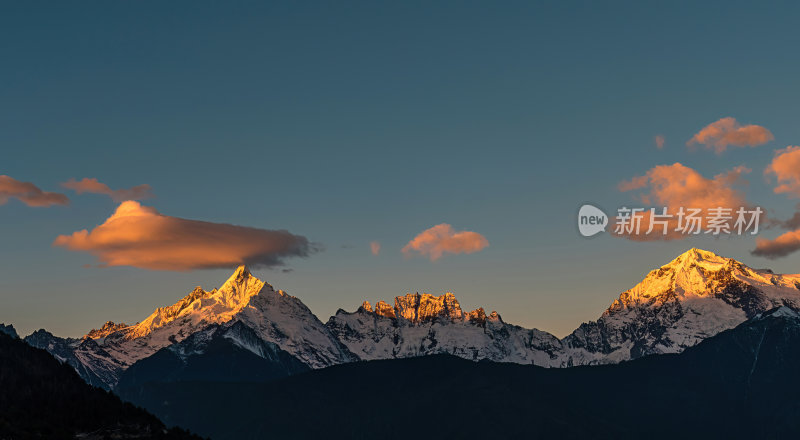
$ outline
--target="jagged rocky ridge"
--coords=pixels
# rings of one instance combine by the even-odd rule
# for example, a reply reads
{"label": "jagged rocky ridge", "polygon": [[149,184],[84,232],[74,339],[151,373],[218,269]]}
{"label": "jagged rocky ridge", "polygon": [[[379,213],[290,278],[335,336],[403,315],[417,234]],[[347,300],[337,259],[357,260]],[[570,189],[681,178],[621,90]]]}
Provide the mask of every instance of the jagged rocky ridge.
{"label": "jagged rocky ridge", "polygon": [[[597,321],[585,323],[564,339],[536,329],[527,329],[504,322],[497,312],[487,313],[481,308],[465,313],[452,293],[435,296],[427,294],[409,294],[395,298],[393,305],[379,300],[373,308],[366,300],[354,313],[340,310],[323,325],[300,300],[257,279],[242,266],[218,289],[207,292],[199,287],[174,305],[160,308],[139,324],[130,326],[109,322],[80,339],[60,339],[40,330],[25,339],[32,345],[43,348],[74,367],[88,382],[111,389],[130,366],[161,351],[160,359],[175,357],[185,364],[198,361],[208,349],[210,339],[250,352],[290,372],[302,369],[287,358],[295,359],[304,367],[316,369],[357,360],[394,359],[445,353],[472,360],[487,360],[553,367],[613,363],[659,353],[675,353],[759,314],[780,306],[800,311],[800,275],[777,275],[768,270],[754,270],[734,260],[693,248],[661,268],[651,271],[642,282],[621,294]],[[172,372],[179,375],[192,370],[180,368]]]}
{"label": "jagged rocky ridge", "polygon": [[436,296],[416,293],[395,298],[393,307],[382,301],[376,304],[375,311],[367,301],[355,312],[350,313],[340,310],[326,324],[333,334],[352,352],[363,360],[400,358],[445,353],[473,360],[488,360],[543,365],[547,365],[561,353],[561,342],[554,335],[535,329],[527,329],[505,323],[495,311],[487,315],[482,307],[466,314],[452,293]]}

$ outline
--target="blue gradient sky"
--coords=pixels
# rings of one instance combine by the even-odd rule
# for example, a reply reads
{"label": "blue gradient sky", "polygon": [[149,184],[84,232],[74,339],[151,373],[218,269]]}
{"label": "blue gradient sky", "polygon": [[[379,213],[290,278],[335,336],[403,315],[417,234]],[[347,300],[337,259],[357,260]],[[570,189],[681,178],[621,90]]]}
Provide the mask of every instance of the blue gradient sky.
{"label": "blue gradient sky", "polygon": [[[764,4],[734,2],[504,2],[438,2],[319,4],[186,2],[17,2],[0,5],[0,173],[56,192],[67,178],[95,177],[115,189],[150,183],[157,198],[142,202],[170,216],[288,230],[325,245],[325,252],[289,262],[294,271],[254,270],[258,276],[302,299],[324,321],[340,307],[353,311],[363,300],[389,299],[409,291],[454,291],[465,309],[496,309],[506,321],[563,335],[601,313],[620,292],[691,246],[700,247],[780,272],[800,273],[797,254],[775,261],[752,257],[753,238],[714,239],[703,237],[668,243],[637,243],[602,235],[588,241],[577,234],[574,217],[580,204],[589,201],[609,209],[631,202],[631,195],[617,191],[617,184],[660,164],[684,163],[709,177],[743,164],[753,169],[746,197],[787,218],[797,202],[773,193],[761,174],[776,149],[800,143],[798,3]],[[56,236],[101,224],[117,207],[107,196],[70,194],[70,207],[30,208],[14,200],[0,207],[0,322],[12,322],[24,335],[42,326],[60,335],[78,336],[107,320],[137,322],[158,306],[171,304],[199,284],[209,289],[222,283],[231,271],[158,272],[134,268],[83,268],[93,257],[50,246]],[[420,231],[442,222],[483,234],[492,245],[478,254],[446,256],[437,262],[403,256],[399,250]],[[776,140],[758,148],[733,149],[722,155],[686,149],[685,142],[702,127],[726,115],[769,128]],[[368,248],[371,240],[381,241],[383,252],[375,258]],[[666,136],[664,150],[654,148],[655,134]]]}

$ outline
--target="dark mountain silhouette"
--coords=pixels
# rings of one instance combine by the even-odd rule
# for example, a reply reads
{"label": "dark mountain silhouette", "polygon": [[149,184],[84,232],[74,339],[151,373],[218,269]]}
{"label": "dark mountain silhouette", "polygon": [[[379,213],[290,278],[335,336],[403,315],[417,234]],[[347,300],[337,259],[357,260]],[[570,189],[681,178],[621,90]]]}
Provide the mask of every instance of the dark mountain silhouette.
{"label": "dark mountain silhouette", "polygon": [[0,331],[0,439],[21,439],[34,438],[57,439],[79,438],[88,439],[193,439],[200,438],[179,429],[166,429],[165,425],[154,416],[130,403],[125,403],[109,392],[88,385],[79,377],[71,366],[61,363],[46,351],[32,347],[21,340]]}

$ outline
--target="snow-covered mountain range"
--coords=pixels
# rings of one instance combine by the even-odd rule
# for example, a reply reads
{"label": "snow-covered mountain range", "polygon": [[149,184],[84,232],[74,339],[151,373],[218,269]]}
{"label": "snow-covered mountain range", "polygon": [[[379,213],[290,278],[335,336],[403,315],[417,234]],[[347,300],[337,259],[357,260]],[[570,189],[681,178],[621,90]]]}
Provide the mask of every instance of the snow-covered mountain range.
{"label": "snow-covered mountain range", "polygon": [[[143,362],[161,351],[187,365],[192,362],[191,374],[205,374],[196,370],[212,345],[218,356],[221,343],[269,362],[279,362],[274,371],[297,372],[306,367],[315,369],[352,361],[399,358],[446,353],[473,360],[488,360],[556,367],[619,362],[650,354],[679,352],[707,338],[778,306],[800,311],[800,275],[777,275],[768,270],[754,270],[736,261],[693,248],[666,265],[650,272],[641,283],[622,293],[596,321],[583,324],[562,340],[542,330],[527,329],[504,322],[497,312],[487,313],[481,308],[465,313],[452,293],[435,296],[427,294],[408,294],[396,297],[391,305],[379,300],[374,307],[366,301],[352,313],[340,309],[325,325],[299,300],[254,277],[245,267],[239,267],[220,288],[208,292],[199,287],[172,306],[159,308],[137,325],[109,323],[79,339],[58,338],[41,329],[24,339],[30,344],[45,349],[74,368],[90,383],[108,388],[115,387],[123,373],[137,362]],[[146,371],[161,365],[151,361]]]}

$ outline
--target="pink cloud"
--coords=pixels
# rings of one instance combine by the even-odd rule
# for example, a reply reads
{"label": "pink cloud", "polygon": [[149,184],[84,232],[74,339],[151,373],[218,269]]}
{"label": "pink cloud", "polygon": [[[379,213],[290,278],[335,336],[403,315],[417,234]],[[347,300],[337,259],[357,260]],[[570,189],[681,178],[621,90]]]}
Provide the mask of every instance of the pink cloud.
{"label": "pink cloud", "polygon": [[[656,207],[656,214],[662,213],[661,208],[666,207],[667,213],[675,215],[680,208],[706,210],[719,207],[732,209],[734,211],[741,207],[749,207],[744,195],[733,186],[745,182],[742,176],[752,170],[741,165],[725,173],[719,174],[710,179],[703,176],[695,170],[678,163],[670,165],[660,165],[653,168],[644,175],[619,183],[619,189],[623,192],[646,189],[636,197],[645,207]],[[691,236],[675,230],[678,226],[678,218],[669,219],[667,234],[663,234],[660,226],[657,233],[646,234],[650,223],[651,215],[649,210],[640,214],[642,228],[639,234],[620,234],[626,238],[639,241],[684,239]],[[613,232],[615,221],[614,218],[608,229]],[[701,228],[705,229],[707,225],[703,223]]]}
{"label": "pink cloud", "polygon": [[6,204],[10,198],[15,198],[31,207],[48,207],[54,205],[65,205],[69,204],[69,200],[66,195],[58,193],[43,191],[32,183],[19,181],[6,175],[0,175],[0,205]]}
{"label": "pink cloud", "polygon": [[270,230],[171,217],[158,213],[154,208],[146,207],[135,201],[126,201],[119,205],[113,215],[90,231],[84,229],[68,235],[59,235],[52,244],[75,251],[85,251],[95,256],[102,266],[128,266],[156,270],[188,270],[212,268],[228,268],[241,264],[260,266],[280,266],[287,257],[304,257],[316,251],[305,237],[292,234],[285,230]]}
{"label": "pink cloud", "polygon": [[100,182],[95,178],[84,178],[78,182],[73,178],[61,184],[64,187],[72,190],[80,194],[87,193],[102,194],[110,196],[114,202],[120,202],[128,200],[141,200],[153,197],[150,185],[144,184],[127,189],[112,190],[108,185]]}
{"label": "pink cloud", "polygon": [[725,117],[706,126],[693,136],[687,143],[688,147],[697,144],[701,144],[705,145],[707,149],[713,148],[718,155],[726,150],[728,146],[744,147],[748,146],[753,147],[762,145],[774,139],[773,135],[767,128],[757,125],[740,125],[735,118],[729,117]]}
{"label": "pink cloud", "polygon": [[409,257],[416,253],[422,256],[427,256],[431,261],[435,261],[442,257],[445,253],[456,254],[468,254],[477,252],[489,246],[488,240],[482,235],[478,233],[470,231],[454,231],[451,225],[443,223],[432,227],[420,233],[405,246],[402,251],[405,256]]}
{"label": "pink cloud", "polygon": [[370,244],[371,253],[376,256],[379,255],[381,248],[381,244],[377,241],[372,241]]}
{"label": "pink cloud", "polygon": [[774,193],[785,193],[792,197],[800,197],[800,147],[796,146],[789,146],[784,149],[777,150],[773,159],[766,169],[765,174],[772,174],[776,176],[779,185],[774,189]]}
{"label": "pink cloud", "polygon": [[663,148],[665,144],[665,137],[662,135],[657,135],[654,137],[654,141],[658,149],[663,149]]}

